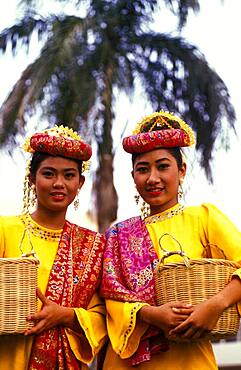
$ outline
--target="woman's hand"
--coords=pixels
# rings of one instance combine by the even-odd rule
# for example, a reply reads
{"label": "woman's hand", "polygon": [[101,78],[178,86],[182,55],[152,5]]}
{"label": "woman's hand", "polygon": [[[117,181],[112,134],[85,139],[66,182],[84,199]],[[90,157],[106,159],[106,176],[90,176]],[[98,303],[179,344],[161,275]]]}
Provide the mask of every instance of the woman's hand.
{"label": "woman's hand", "polygon": [[41,310],[35,314],[31,315],[27,319],[35,322],[36,324],[31,328],[26,331],[25,334],[26,335],[40,334],[42,331],[50,329],[59,325],[63,325],[72,328],[72,326],[76,324],[77,318],[76,320],[74,309],[61,306],[53,302],[45,297],[38,287],[37,289],[37,295],[43,304]]}
{"label": "woman's hand", "polygon": [[[217,303],[213,300],[208,300],[193,306],[193,312],[188,316],[186,320],[176,327],[170,330],[169,337],[179,337],[183,339],[196,339],[200,338],[212,330],[215,326],[219,318],[223,311],[222,307],[217,305]],[[173,308],[174,312],[181,314],[183,309],[181,308]]]}
{"label": "woman's hand", "polygon": [[[170,330],[174,328],[186,320],[191,313],[192,313],[193,309],[192,305],[179,302],[172,302],[157,306],[144,306],[140,309],[138,317],[143,321],[149,324],[157,327],[163,330],[166,336],[170,331]],[[174,310],[174,308],[181,310],[180,312]]]}
{"label": "woman's hand", "polygon": [[[182,323],[177,327],[169,331],[169,336],[176,336],[180,337],[184,339],[196,339],[200,338],[213,329],[222,313],[226,309],[237,302],[241,301],[241,281],[238,276],[234,276],[231,281],[227,284],[225,288],[215,295],[209,299],[194,306],[193,309],[193,313]],[[174,311],[181,314],[183,310],[178,308]]]}

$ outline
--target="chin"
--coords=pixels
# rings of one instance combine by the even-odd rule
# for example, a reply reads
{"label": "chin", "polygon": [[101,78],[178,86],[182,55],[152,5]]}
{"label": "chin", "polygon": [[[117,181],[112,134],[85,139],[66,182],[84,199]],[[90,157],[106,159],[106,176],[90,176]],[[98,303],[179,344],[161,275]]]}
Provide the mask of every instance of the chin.
{"label": "chin", "polygon": [[51,205],[47,208],[53,212],[61,212],[66,211],[68,207],[67,205],[59,204],[53,204],[55,205]]}
{"label": "chin", "polygon": [[165,203],[166,202],[156,201],[151,201],[149,202],[145,202],[147,203],[151,206],[149,207],[159,208],[157,207],[162,207]]}

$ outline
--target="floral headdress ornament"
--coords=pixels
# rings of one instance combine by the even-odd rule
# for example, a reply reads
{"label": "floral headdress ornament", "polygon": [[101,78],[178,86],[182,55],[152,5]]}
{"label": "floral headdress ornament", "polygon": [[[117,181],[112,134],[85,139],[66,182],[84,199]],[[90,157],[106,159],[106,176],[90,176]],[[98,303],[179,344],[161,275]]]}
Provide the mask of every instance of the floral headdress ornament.
{"label": "floral headdress ornament", "polygon": [[181,147],[190,146],[195,143],[195,138],[192,129],[183,120],[171,113],[163,111],[159,111],[145,117],[138,123],[132,135],[124,138],[123,141],[123,149],[129,153],[142,153],[161,147]]}
{"label": "floral headdress ornament", "polygon": [[[30,153],[39,152],[43,152],[48,153],[54,155],[58,155],[79,160],[86,162],[91,158],[92,152],[91,148],[88,144],[84,142],[80,135],[72,129],[62,125],[60,126],[54,126],[53,128],[47,129],[41,132],[34,134],[26,139],[24,144],[22,147],[25,151]],[[87,170],[86,169],[86,163],[83,163],[83,171]]]}
{"label": "floral headdress ornament", "polygon": [[[63,125],[59,126],[56,125],[52,128],[34,134],[26,139],[24,145],[22,146],[23,150],[27,152],[32,154],[36,152],[40,152],[47,153],[53,155],[61,156],[82,161],[82,172],[86,171],[89,167],[89,160],[92,154],[92,150],[89,144],[88,144],[72,129],[68,127],[64,127]],[[31,193],[31,186],[29,180],[30,171],[31,159],[27,162],[27,165],[24,183],[24,205],[23,212],[27,211],[30,205]]]}

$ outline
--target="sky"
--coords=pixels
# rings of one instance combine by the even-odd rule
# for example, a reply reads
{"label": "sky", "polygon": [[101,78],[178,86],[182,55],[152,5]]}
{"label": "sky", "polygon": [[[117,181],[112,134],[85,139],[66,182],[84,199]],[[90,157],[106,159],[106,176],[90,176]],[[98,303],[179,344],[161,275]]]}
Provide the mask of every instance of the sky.
{"label": "sky", "polygon": [[[210,1],[200,0],[201,11],[197,16],[191,15],[184,30],[183,35],[189,42],[197,46],[204,53],[209,64],[221,77],[228,87],[237,116],[237,137],[230,131],[231,145],[230,151],[226,152],[220,147],[213,163],[214,185],[208,184],[203,172],[197,165],[195,170],[189,170],[184,185],[185,196],[184,200],[185,204],[199,204],[205,202],[210,202],[216,204],[241,230],[241,202],[240,198],[241,180],[241,167],[240,163],[241,153],[241,111],[240,98],[241,74],[240,70],[241,60],[241,52],[238,28],[240,22],[241,2],[236,0],[214,0]],[[135,191],[131,175],[131,160],[129,154],[124,153],[121,144],[119,127],[123,127],[123,123],[128,125],[125,134],[130,134],[136,123],[145,115],[152,113],[151,107],[147,104],[138,91],[134,101],[123,95],[118,96],[116,103],[117,112],[114,135],[115,139],[114,143],[116,152],[115,161],[115,183],[119,196],[118,221],[140,213],[134,202]],[[3,153],[0,154],[0,215],[18,213],[22,206],[22,191],[26,157],[18,148],[11,158]],[[26,67],[39,53],[34,40],[28,57],[23,50],[19,52],[17,58],[12,58],[9,49],[5,55],[0,55],[0,79],[1,83],[0,96],[0,104],[3,102],[11,88]],[[69,219],[84,226],[89,226],[89,222],[84,215],[84,211],[88,208],[90,200],[90,181],[87,174],[87,180],[80,194],[81,209],[76,212],[71,208],[69,212]],[[15,0],[8,0],[8,13],[4,12],[4,17],[0,17],[0,30],[12,24],[17,15]],[[156,26],[159,31],[170,31],[174,30],[176,19],[166,11],[160,21],[156,18]],[[193,163],[188,163],[190,169]]]}

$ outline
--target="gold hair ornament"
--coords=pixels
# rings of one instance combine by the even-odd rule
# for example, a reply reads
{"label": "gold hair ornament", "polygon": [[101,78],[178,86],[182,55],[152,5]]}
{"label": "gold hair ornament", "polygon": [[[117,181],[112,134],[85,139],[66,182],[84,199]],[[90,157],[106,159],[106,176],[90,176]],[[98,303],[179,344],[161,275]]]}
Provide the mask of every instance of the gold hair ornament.
{"label": "gold hair ornament", "polygon": [[[62,125],[59,126],[55,125],[54,127],[49,129],[44,130],[39,134],[45,134],[51,136],[68,139],[71,140],[75,140],[78,142],[83,142],[83,140],[81,136],[75,131],[74,132],[72,128],[66,127]],[[31,143],[31,139],[34,135],[29,136],[31,137],[26,138],[26,139],[22,147],[22,149],[26,152],[33,154],[36,150],[32,148]],[[84,172],[88,170],[90,166],[90,161],[88,160],[82,160],[82,172]]]}
{"label": "gold hair ornament", "polygon": [[[51,135],[49,136],[63,137],[80,141],[81,140],[82,140],[81,136],[71,128],[67,127],[65,127],[62,125],[58,126],[56,124],[53,128],[47,129],[42,131],[41,133]],[[36,151],[31,147],[30,143],[30,140],[32,136],[32,134],[30,137],[26,138],[25,142],[22,147],[23,150],[30,153],[34,153]]]}
{"label": "gold hair ornament", "polygon": [[30,172],[31,160],[28,160],[26,166],[25,176],[24,180],[23,195],[23,208],[22,213],[24,214],[28,212],[31,205],[31,191],[30,176]]}
{"label": "gold hair ornament", "polygon": [[[145,131],[147,132],[151,132],[156,127],[174,129],[179,128],[183,130],[188,133],[190,140],[190,144],[188,145],[192,145],[195,144],[195,137],[193,131],[189,126],[187,123],[186,123],[181,119],[172,113],[170,113],[165,111],[161,111],[159,112],[155,112],[149,116],[145,116],[141,121],[137,123],[136,127],[133,131],[133,135],[136,135]],[[149,124],[151,126],[146,130],[144,129],[148,127]],[[170,122],[174,122],[173,126]]]}

